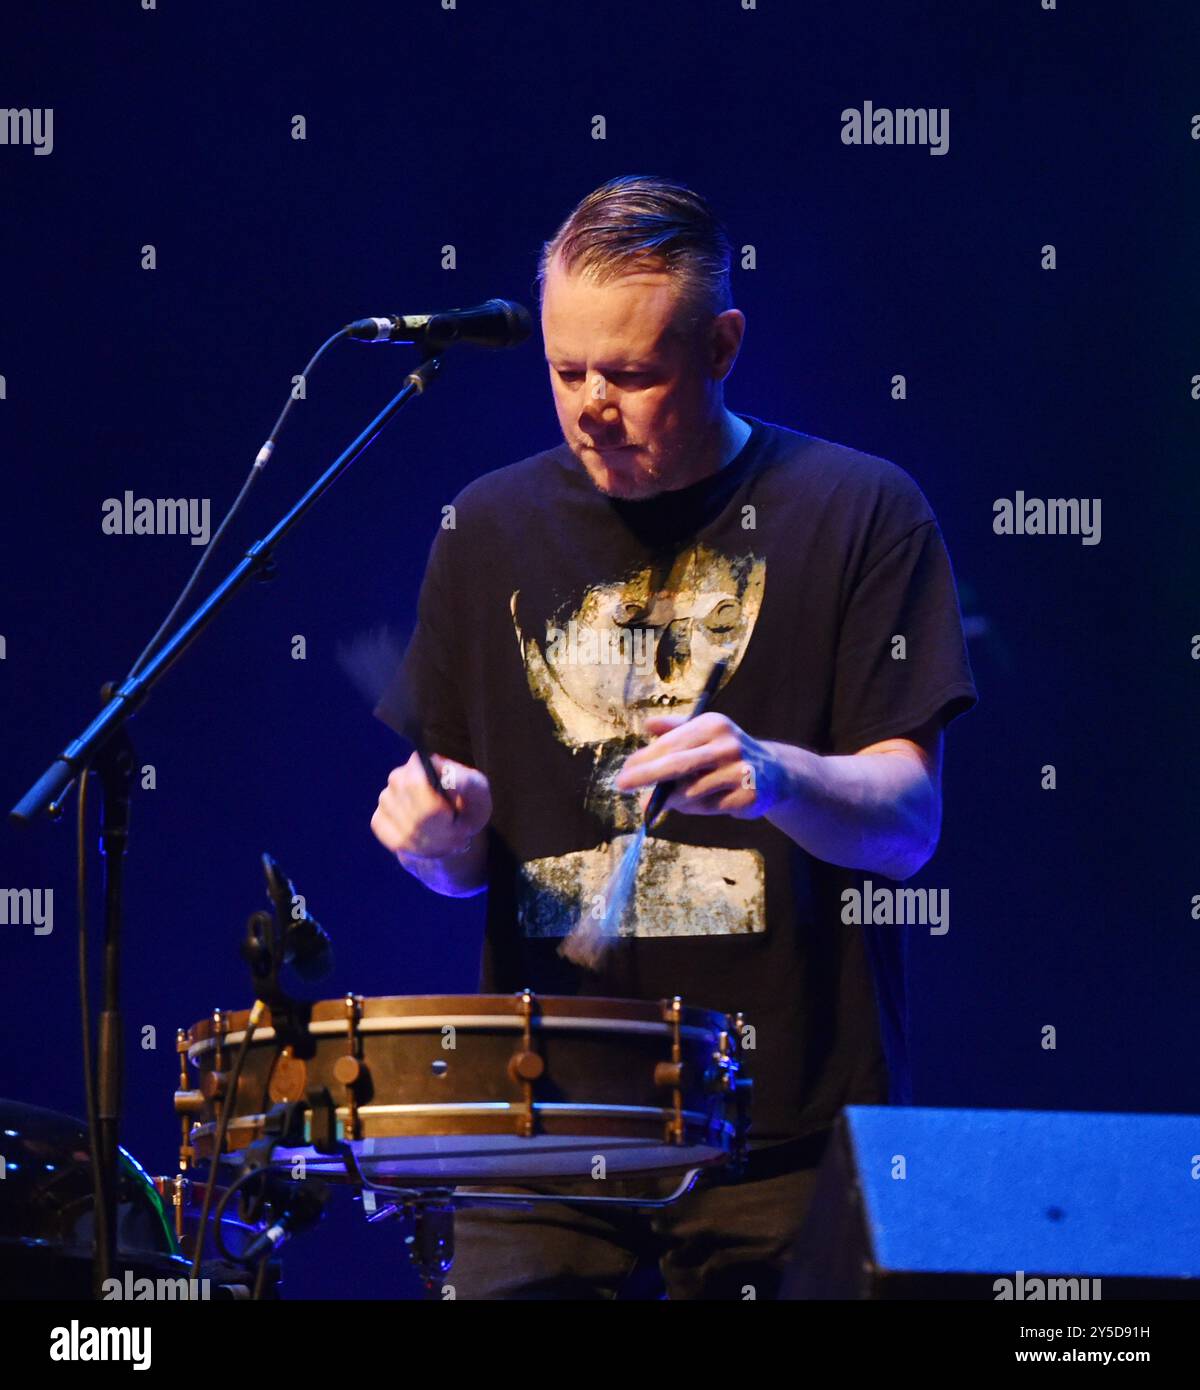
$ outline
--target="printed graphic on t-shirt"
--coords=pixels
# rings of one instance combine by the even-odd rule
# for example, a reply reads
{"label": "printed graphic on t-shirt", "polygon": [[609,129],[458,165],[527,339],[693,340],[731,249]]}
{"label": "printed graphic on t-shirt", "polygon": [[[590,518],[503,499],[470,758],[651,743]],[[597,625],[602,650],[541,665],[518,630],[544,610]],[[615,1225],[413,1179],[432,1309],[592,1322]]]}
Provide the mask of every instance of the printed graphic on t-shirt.
{"label": "printed graphic on t-shirt", "polygon": [[[547,620],[541,637],[522,630],[519,592],[512,595],[511,610],[530,690],[545,705],[559,741],[592,761],[585,805],[610,830],[606,842],[592,849],[525,862],[520,868],[518,914],[525,936],[564,937],[584,912],[603,911],[602,895],[640,816],[638,796],[616,791],[612,782],[628,754],[647,741],[644,721],[652,714],[690,712],[716,659],[726,659],[725,683],[734,675],[751,639],[763,600],[766,559],[751,552],[731,557],[699,542],[680,552],[663,571],[648,565],[623,578],[587,588],[582,597],[565,600]],[[751,933],[765,931],[764,866],[759,852],[680,845],[649,836],[643,848],[637,879],[619,929],[621,935],[649,937]]]}

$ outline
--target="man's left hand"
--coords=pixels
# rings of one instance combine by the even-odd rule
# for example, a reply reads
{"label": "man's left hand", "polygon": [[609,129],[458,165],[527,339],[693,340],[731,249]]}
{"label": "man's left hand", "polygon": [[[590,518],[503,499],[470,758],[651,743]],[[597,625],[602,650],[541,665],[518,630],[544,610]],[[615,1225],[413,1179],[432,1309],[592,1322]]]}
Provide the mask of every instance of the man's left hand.
{"label": "man's left hand", "polygon": [[787,775],[773,745],[753,739],[725,715],[709,712],[692,718],[682,715],[659,715],[648,717],[645,728],[654,740],[628,757],[615,780],[614,787],[623,792],[645,789],[641,798],[643,812],[653,786],[667,780],[675,783],[665,809],[700,815],[728,815],[748,819],[764,815],[787,794]]}

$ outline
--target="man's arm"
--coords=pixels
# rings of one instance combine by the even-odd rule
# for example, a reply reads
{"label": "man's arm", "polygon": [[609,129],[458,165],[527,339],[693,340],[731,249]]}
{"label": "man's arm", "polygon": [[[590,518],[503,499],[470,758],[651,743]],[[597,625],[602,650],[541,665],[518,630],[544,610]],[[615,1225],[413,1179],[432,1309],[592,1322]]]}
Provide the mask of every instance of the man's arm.
{"label": "man's arm", "polygon": [[897,880],[908,879],[926,864],[936,849],[941,825],[941,772],[943,733],[940,722],[932,721],[907,736],[872,744],[851,755],[819,755],[791,745],[770,744],[786,782],[780,799],[765,814],[767,819],[815,857],[844,867],[880,873]]}
{"label": "man's arm", "polygon": [[794,745],[754,740],[725,716],[711,713],[686,721],[680,716],[654,716],[646,727],[657,739],[628,758],[615,783],[622,791],[651,786],[662,780],[678,781],[666,807],[690,814],[729,814],[744,818],[763,816],[817,859],[902,880],[917,872],[934,853],[940,832],[943,731],[937,718],[904,736],[871,744],[851,755],[820,755]]}

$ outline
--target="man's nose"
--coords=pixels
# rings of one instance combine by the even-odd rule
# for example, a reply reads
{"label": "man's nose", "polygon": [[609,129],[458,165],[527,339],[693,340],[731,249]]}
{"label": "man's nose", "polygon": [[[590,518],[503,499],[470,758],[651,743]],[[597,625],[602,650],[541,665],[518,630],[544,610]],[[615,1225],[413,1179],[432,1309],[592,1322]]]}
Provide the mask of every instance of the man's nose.
{"label": "man's nose", "polygon": [[591,372],[586,378],[581,413],[585,419],[601,422],[607,426],[619,422],[620,414],[605,377],[597,372]]}

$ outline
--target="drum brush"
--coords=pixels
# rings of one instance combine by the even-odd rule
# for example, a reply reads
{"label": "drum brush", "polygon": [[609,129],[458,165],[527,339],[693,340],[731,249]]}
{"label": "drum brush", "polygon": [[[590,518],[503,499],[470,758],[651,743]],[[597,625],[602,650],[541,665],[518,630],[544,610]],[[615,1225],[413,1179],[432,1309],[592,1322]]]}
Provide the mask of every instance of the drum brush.
{"label": "drum brush", "polygon": [[[673,779],[655,784],[648,799],[641,824],[624,852],[601,897],[602,913],[598,918],[594,911],[581,918],[559,946],[559,954],[571,962],[593,970],[598,969],[612,940],[617,936],[619,925],[635,886],[642,850],[647,834],[661,818],[666,804],[676,785]],[[704,712],[719,688],[727,667],[726,659],[718,659],[711,668],[704,687],[688,717],[688,722]]]}
{"label": "drum brush", "polygon": [[457,819],[458,812],[451,794],[443,784],[420,735],[418,722],[409,710],[407,692],[400,688],[396,678],[402,669],[403,653],[401,643],[387,626],[357,635],[337,646],[336,659],[351,681],[374,708],[388,691],[392,692],[391,710],[400,715],[401,736],[413,746],[430,787],[444,799]]}

